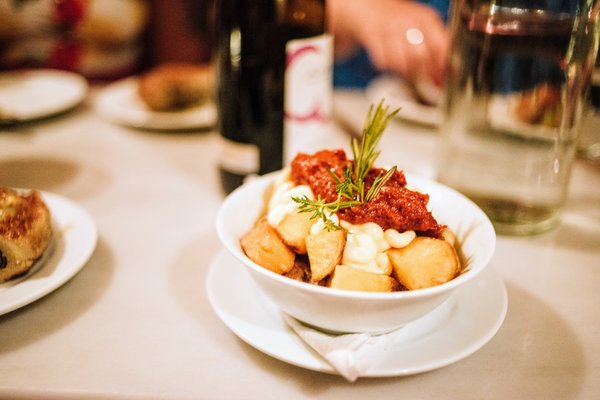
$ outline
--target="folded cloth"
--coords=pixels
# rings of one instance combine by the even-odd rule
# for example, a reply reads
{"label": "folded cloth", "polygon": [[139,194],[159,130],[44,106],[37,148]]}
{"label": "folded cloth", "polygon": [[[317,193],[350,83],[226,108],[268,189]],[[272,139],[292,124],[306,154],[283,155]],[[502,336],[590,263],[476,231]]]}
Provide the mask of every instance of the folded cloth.
{"label": "folded cloth", "polygon": [[380,359],[385,356],[400,329],[388,333],[373,335],[368,333],[334,334],[323,332],[306,325],[283,312],[283,319],[301,339],[318,353],[341,375],[350,382],[354,382],[371,367],[377,364]]}

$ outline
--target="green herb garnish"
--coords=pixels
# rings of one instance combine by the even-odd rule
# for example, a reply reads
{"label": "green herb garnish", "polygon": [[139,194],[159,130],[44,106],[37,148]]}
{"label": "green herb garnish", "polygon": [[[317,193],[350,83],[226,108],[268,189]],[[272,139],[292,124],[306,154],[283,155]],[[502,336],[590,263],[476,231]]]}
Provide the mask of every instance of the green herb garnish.
{"label": "green herb garnish", "polygon": [[389,106],[384,106],[384,100],[381,100],[374,112],[371,104],[368,112],[360,142],[354,137],[351,144],[353,156],[353,161],[350,166],[344,169],[342,177],[337,176],[333,171],[329,171],[336,183],[336,191],[338,195],[335,201],[327,203],[320,196],[315,200],[311,200],[307,196],[299,197],[292,197],[293,201],[300,204],[298,212],[308,212],[312,213],[311,219],[322,219],[327,230],[339,229],[329,217],[341,209],[351,207],[365,203],[376,197],[380,190],[396,171],[396,166],[392,167],[384,174],[380,173],[374,180],[368,191],[366,189],[365,179],[380,154],[377,145],[390,119],[394,117],[399,109],[389,112]]}
{"label": "green herb garnish", "polygon": [[302,197],[292,197],[293,200],[301,205],[298,208],[299,212],[310,212],[313,214],[310,219],[320,219],[324,222],[325,228],[329,231],[336,230],[340,228],[329,218],[342,208],[348,208],[362,203],[358,201],[343,201],[338,192],[338,197],[336,201],[327,203],[319,195],[316,200],[309,199],[306,195]]}

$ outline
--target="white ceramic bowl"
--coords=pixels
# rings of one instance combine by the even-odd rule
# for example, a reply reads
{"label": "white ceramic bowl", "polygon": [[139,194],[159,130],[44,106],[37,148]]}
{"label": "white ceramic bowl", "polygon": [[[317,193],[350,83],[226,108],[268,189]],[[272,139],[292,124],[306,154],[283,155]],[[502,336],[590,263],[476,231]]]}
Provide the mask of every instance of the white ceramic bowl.
{"label": "white ceramic bowl", "polygon": [[[340,290],[303,283],[274,273],[251,261],[241,249],[240,239],[252,226],[264,212],[267,192],[275,179],[275,173],[251,181],[237,189],[226,198],[220,208],[217,217],[217,232],[225,248],[237,258],[256,283],[258,288],[284,312],[306,323],[324,330],[339,332],[384,332],[398,328],[427,314],[446,301],[454,291],[475,278],[487,267],[495,248],[496,235],[491,223],[487,217],[474,203],[458,192],[439,183],[405,173],[409,188],[430,195],[429,208],[439,223],[447,225],[456,235],[461,259],[466,270],[453,280],[438,286],[418,290],[387,293],[372,293]],[[240,273],[246,272],[240,267]]]}

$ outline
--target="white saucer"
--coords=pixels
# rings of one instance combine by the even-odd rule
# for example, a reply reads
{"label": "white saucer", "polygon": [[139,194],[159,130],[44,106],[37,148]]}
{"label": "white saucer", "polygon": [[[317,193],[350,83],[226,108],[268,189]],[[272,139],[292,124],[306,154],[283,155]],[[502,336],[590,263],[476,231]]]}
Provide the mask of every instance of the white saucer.
{"label": "white saucer", "polygon": [[[445,366],[465,358],[486,344],[496,333],[504,320],[507,309],[507,293],[502,280],[492,268],[488,267],[479,278],[466,286],[429,315],[405,327],[398,333],[385,357],[365,373],[362,377],[387,377],[416,374]],[[241,264],[225,251],[221,250],[214,259],[208,272],[207,285],[208,297],[213,309],[220,318],[239,338],[262,352],[287,363],[312,370],[335,374],[335,370],[323,359],[306,345],[285,323],[277,306],[263,296]]]}
{"label": "white saucer", "polygon": [[105,118],[115,123],[135,128],[159,130],[179,130],[205,128],[210,128],[216,124],[217,116],[216,105],[212,102],[185,109],[180,111],[168,112],[156,112],[147,107],[137,93],[138,78],[132,77],[114,82],[102,89],[95,99],[96,110]]}
{"label": "white saucer", "polygon": [[441,123],[442,117],[442,112],[440,106],[427,105],[418,101],[412,91],[406,83],[400,79],[385,75],[383,75],[372,80],[366,88],[366,95],[370,102],[377,105],[382,98],[393,108],[402,108],[397,115],[398,118],[413,122],[431,126],[437,126]]}
{"label": "white saucer", "polygon": [[53,115],[71,109],[80,103],[88,93],[88,84],[86,79],[75,73],[65,71],[48,69],[34,69],[32,70],[19,70],[0,73],[0,124],[14,123],[37,119]]}
{"label": "white saucer", "polygon": [[97,238],[97,231],[95,223],[91,217],[81,206],[69,199],[58,195],[46,192],[40,192],[51,213],[54,232],[53,240],[47,251],[27,275],[4,283],[0,283],[0,315],[4,314],[24,306],[48,294],[65,283],[77,273],[87,262],[96,246]]}

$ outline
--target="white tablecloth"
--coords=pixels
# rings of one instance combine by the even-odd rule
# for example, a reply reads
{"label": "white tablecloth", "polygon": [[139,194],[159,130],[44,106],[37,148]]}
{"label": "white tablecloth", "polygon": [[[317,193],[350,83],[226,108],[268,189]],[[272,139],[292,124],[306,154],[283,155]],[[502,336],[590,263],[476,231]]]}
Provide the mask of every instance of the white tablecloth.
{"label": "white tablecloth", "polygon": [[[220,249],[213,220],[222,198],[216,167],[216,133],[212,131],[183,133],[151,132],[120,127],[101,119],[88,104],[73,112],[43,121],[0,130],[0,185],[32,187],[67,196],[87,209],[98,225],[99,243],[89,262],[73,279],[43,299],[0,317],[0,398],[69,398],[262,399],[341,398],[448,399],[593,399],[600,393],[600,167],[578,162],[575,166],[568,202],[559,228],[535,237],[499,237],[492,265],[506,281],[510,306],[504,323],[494,338],[474,354],[448,367],[413,376],[390,378],[362,378],[352,385],[342,378],[289,365],[254,349],[229,331],[210,308],[205,288],[208,265]],[[436,133],[426,128],[394,120],[383,139],[381,163],[395,163],[405,170],[433,177]],[[346,128],[360,129],[368,104],[362,93],[338,92],[335,99],[336,114]],[[323,146],[347,147],[348,136],[337,125]]]}

